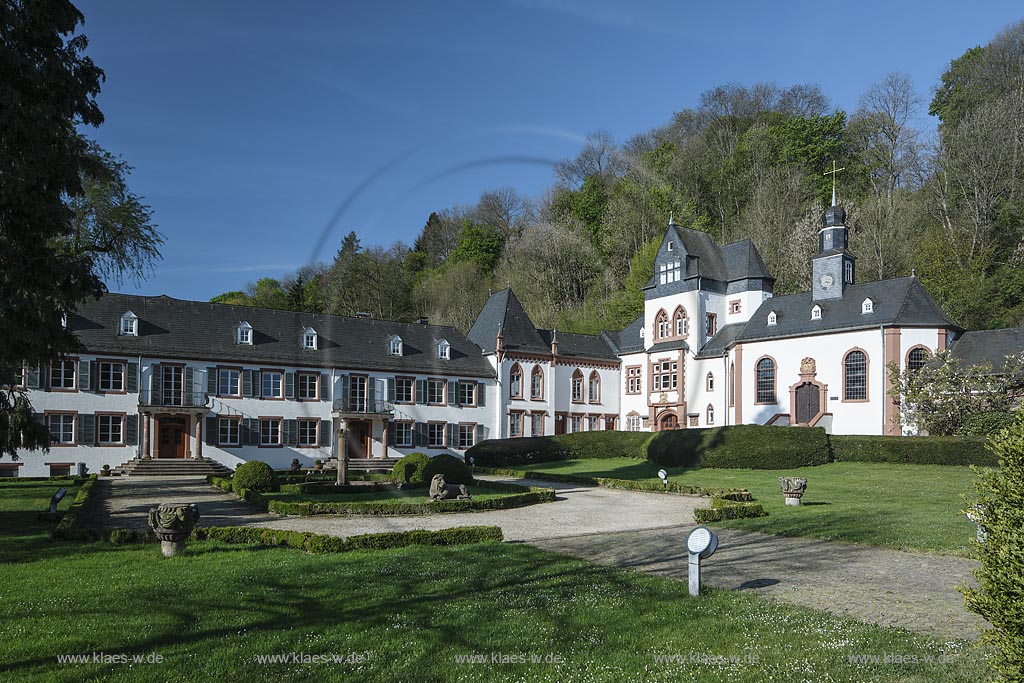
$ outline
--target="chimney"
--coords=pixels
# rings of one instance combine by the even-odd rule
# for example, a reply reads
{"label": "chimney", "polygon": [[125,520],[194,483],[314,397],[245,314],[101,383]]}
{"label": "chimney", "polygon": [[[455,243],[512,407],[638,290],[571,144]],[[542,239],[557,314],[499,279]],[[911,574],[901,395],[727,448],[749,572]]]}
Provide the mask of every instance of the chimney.
{"label": "chimney", "polygon": [[553,358],[557,358],[558,352],[557,330],[552,330],[551,349],[551,353]]}
{"label": "chimney", "polygon": [[499,362],[503,359],[504,354],[503,345],[503,334],[502,329],[500,326],[496,338],[496,355]]}

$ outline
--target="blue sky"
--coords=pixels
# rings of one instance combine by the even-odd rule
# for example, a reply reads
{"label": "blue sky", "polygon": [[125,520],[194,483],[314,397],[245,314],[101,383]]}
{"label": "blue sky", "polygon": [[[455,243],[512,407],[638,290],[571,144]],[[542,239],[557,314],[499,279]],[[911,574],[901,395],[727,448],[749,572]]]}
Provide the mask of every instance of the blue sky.
{"label": "blue sky", "polygon": [[852,112],[861,93],[894,70],[910,74],[926,102],[948,62],[1024,16],[1020,2],[683,2],[608,2],[604,0],[513,0],[501,2],[231,2],[154,3],[120,0],[80,1],[92,57],[108,76],[99,100],[107,123],[87,133],[135,167],[130,187],[146,199],[167,242],[155,274],[141,284],[110,282],[112,290],[204,300],[265,275],[277,277],[313,260],[331,260],[343,235],[353,229],[365,245],[413,242],[431,211],[474,202],[482,191],[505,186],[536,196],[551,184],[554,161],[576,154],[587,131],[605,128],[620,141],[668,121],[675,111],[695,106],[702,91],[727,82],[818,83],[836,106]]}

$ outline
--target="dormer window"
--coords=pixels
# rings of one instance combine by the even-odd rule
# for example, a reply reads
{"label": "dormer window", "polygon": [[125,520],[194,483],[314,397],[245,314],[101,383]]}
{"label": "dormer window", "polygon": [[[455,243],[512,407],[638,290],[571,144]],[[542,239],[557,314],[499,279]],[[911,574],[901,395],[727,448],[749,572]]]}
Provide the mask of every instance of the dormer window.
{"label": "dormer window", "polygon": [[866,298],[862,303],[862,314],[873,313],[873,302],[870,298]]}
{"label": "dormer window", "polygon": [[66,314],[62,314],[61,320],[61,324],[62,328],[66,330],[67,329],[68,321],[67,314],[65,313]]}
{"label": "dormer window", "polygon": [[822,311],[820,306],[816,305],[812,308],[811,315],[811,320],[820,320],[822,317]]}
{"label": "dormer window", "polygon": [[681,280],[681,261],[675,260],[659,264],[659,280],[660,284],[666,284],[675,282]]}
{"label": "dormer window", "polygon": [[777,315],[775,311],[770,311],[767,318],[767,326],[773,326],[777,324]]}
{"label": "dormer window", "polygon": [[674,250],[674,245],[673,241],[668,241],[667,244],[667,251],[671,252],[672,251]]}
{"label": "dormer window", "polygon": [[437,355],[438,359],[446,360],[450,360],[450,345],[445,339],[441,339],[437,345]]}
{"label": "dormer window", "polygon": [[302,336],[302,348],[308,350],[316,350],[318,347],[318,333],[312,328],[310,327],[305,329]]}
{"label": "dormer window", "polygon": [[119,336],[138,336],[138,318],[133,312],[129,310],[121,316],[120,320],[119,331]]}
{"label": "dormer window", "polygon": [[243,321],[243,322],[238,325],[236,329],[236,343],[240,345],[253,345],[253,329],[249,323]]}
{"label": "dormer window", "polygon": [[403,344],[402,339],[396,335],[390,338],[389,343],[389,355],[396,356],[403,356]]}
{"label": "dormer window", "polygon": [[844,276],[846,284],[852,284],[854,281],[854,265],[852,261],[846,260],[844,263]]}

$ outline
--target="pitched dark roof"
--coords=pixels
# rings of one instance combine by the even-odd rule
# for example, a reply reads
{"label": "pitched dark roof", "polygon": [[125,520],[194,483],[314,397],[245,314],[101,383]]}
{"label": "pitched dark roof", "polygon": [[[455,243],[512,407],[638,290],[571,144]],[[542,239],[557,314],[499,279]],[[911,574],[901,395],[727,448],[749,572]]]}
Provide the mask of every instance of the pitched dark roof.
{"label": "pitched dark roof", "polygon": [[[747,279],[764,279],[774,281],[775,279],[760,256],[753,242],[747,239],[721,246],[717,244],[709,234],[699,230],[670,224],[665,239],[673,239],[679,242],[686,254],[683,278],[688,279],[699,277],[722,282],[728,282]],[[658,280],[656,272],[643,289],[653,288]]]}
{"label": "pitched dark roof", "polygon": [[708,340],[698,353],[696,357],[702,359],[720,357],[723,353],[735,340],[742,331],[746,323],[732,323],[724,326],[720,328],[715,336]]}
{"label": "pitched dark roof", "polygon": [[741,241],[722,246],[721,251],[728,280],[732,281],[746,279],[762,279],[771,280],[775,279],[760,256],[752,240],[746,239]]}
{"label": "pitched dark roof", "polygon": [[644,327],[644,319],[642,314],[626,327],[618,332],[603,332],[602,334],[610,343],[615,351],[619,354],[625,354],[639,352],[644,350],[644,341],[640,334]]}
{"label": "pitched dark roof", "polygon": [[468,339],[490,354],[496,350],[496,340],[499,330],[503,336],[503,345],[506,350],[539,353],[550,353],[550,343],[545,343],[520,302],[509,287],[490,296],[467,335]]}
{"label": "pitched dark roof", "polygon": [[[553,333],[558,341],[558,356],[611,360],[617,360],[617,356],[613,348],[602,336],[582,334],[558,331]],[[553,334],[552,330],[541,329],[537,331],[547,344],[550,352],[550,344]]]}
{"label": "pitched dark roof", "polygon": [[648,349],[648,353],[657,353],[665,351],[683,349],[688,351],[690,347],[686,341],[677,339],[672,341],[660,342],[653,345]]}
{"label": "pitched dark roof", "polygon": [[[948,317],[915,277],[905,277],[846,286],[843,298],[814,302],[810,292],[770,298],[764,301],[746,324],[736,340],[742,342],[785,337],[810,335],[823,332],[871,328],[883,325],[897,325],[907,327],[943,327],[958,331],[962,329]],[[873,313],[862,314],[862,302],[869,297],[873,303]],[[811,309],[816,304],[822,308],[821,320],[811,320]],[[776,311],[777,324],[769,327],[766,320],[770,311]]]}
{"label": "pitched dark roof", "polygon": [[1001,373],[1005,368],[1006,356],[1024,353],[1024,328],[1009,328],[994,330],[965,332],[952,346],[950,350],[951,355],[963,364],[968,365],[979,365],[986,364],[991,365],[995,373]]}
{"label": "pitched dark roof", "polygon": [[699,277],[723,281],[729,280],[721,249],[707,233],[689,228],[672,225],[669,230],[674,230],[679,240],[683,244],[688,256],[686,264],[684,277]]}
{"label": "pitched dark roof", "polygon": [[[220,362],[254,363],[302,367],[343,368],[419,373],[451,374],[493,378],[494,370],[478,348],[453,327],[405,323],[179,300],[165,296],[145,297],[121,294],[108,294],[95,301],[83,304],[76,315],[69,316],[69,327],[90,352],[130,357],[140,355]],[[120,317],[130,309],[139,319],[139,337],[118,335]],[[253,346],[235,344],[235,329],[243,320],[253,327]],[[318,333],[318,350],[301,349],[301,333],[310,326]],[[403,340],[403,356],[388,355],[388,339],[397,334]],[[437,359],[436,345],[443,338],[451,345],[450,360]]]}

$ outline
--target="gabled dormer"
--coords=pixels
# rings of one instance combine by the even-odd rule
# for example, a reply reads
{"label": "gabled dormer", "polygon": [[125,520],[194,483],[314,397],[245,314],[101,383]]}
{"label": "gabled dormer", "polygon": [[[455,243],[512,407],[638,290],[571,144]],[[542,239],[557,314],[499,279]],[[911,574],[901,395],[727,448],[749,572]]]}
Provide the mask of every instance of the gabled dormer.
{"label": "gabled dormer", "polygon": [[388,354],[392,356],[403,356],[403,341],[399,335],[392,335],[388,340]]}
{"label": "gabled dormer", "polygon": [[236,327],[235,334],[235,344],[253,346],[253,328],[248,322],[243,321]]}
{"label": "gabled dormer", "polygon": [[822,308],[818,305],[814,305],[811,310],[811,320],[822,320]]}
{"label": "gabled dormer", "polygon": [[130,309],[120,316],[119,329],[118,336],[138,336],[139,328],[139,318]]}
{"label": "gabled dormer", "polygon": [[301,339],[301,345],[304,350],[314,350],[318,349],[318,333],[313,327],[307,327],[303,332]]}
{"label": "gabled dormer", "polygon": [[777,313],[773,310],[768,313],[767,320],[767,326],[775,326],[777,323]]}
{"label": "gabled dormer", "polygon": [[865,298],[862,304],[861,315],[873,313],[874,308],[873,307],[874,301],[870,298]]}
{"label": "gabled dormer", "polygon": [[451,347],[449,342],[445,339],[438,340],[436,347],[437,349],[437,358],[443,360],[450,360],[451,352]]}

